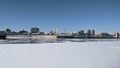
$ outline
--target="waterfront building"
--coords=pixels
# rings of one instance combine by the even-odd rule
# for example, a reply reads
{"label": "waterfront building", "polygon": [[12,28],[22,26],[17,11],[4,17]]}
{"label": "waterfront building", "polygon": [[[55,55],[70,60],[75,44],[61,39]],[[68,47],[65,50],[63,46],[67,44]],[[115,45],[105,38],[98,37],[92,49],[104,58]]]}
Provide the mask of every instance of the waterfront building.
{"label": "waterfront building", "polygon": [[91,35],[91,30],[88,30],[87,33],[87,37],[90,37]]}
{"label": "waterfront building", "polygon": [[99,35],[98,33],[98,37],[105,38],[109,38],[114,37],[108,33],[100,33]]}
{"label": "waterfront building", "polygon": [[4,31],[0,31],[0,39],[6,39],[6,32]]}
{"label": "waterfront building", "polygon": [[12,31],[11,30],[10,35],[17,35],[18,33],[14,31]]}
{"label": "waterfront building", "polygon": [[79,33],[80,35],[84,34],[84,30],[80,30]]}
{"label": "waterfront building", "polygon": [[40,35],[45,35],[45,33],[43,32],[39,32]]}
{"label": "waterfront building", "polygon": [[78,32],[79,36],[84,37],[85,35],[84,30],[81,30]]}
{"label": "waterfront building", "polygon": [[92,30],[92,35],[94,38],[95,34],[95,30]]}
{"label": "waterfront building", "polygon": [[40,31],[39,28],[35,27],[33,28],[31,28],[31,34],[39,34]]}
{"label": "waterfront building", "polygon": [[28,32],[23,29],[23,30],[18,32],[18,34],[23,35],[28,35],[30,33]]}
{"label": "waterfront building", "polygon": [[8,28],[7,27],[6,32],[7,35],[11,33],[11,30]]}
{"label": "waterfront building", "polygon": [[47,34],[50,35],[56,35],[56,32],[52,31],[51,31]]}
{"label": "waterfront building", "polygon": [[5,35],[7,33],[4,31],[0,31],[0,35]]}
{"label": "waterfront building", "polygon": [[8,28],[7,27],[6,32],[10,32],[12,31]]}
{"label": "waterfront building", "polygon": [[57,36],[57,38],[74,38],[73,34],[69,33],[59,33]]}
{"label": "waterfront building", "polygon": [[116,32],[114,33],[114,37],[119,38],[119,34],[120,33]]}
{"label": "waterfront building", "polygon": [[72,36],[72,34],[70,33],[61,33],[58,35],[63,36]]}

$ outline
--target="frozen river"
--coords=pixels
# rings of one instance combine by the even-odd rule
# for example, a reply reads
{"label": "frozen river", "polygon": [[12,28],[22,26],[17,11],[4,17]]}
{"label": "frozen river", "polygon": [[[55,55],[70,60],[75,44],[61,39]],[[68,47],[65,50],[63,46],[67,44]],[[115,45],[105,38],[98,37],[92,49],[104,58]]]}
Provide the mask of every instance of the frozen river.
{"label": "frozen river", "polygon": [[100,41],[82,42],[70,42],[68,41],[60,43],[52,43],[32,44],[0,44],[0,68],[120,68],[120,42],[119,40],[113,41]]}
{"label": "frozen river", "polygon": [[105,41],[120,41],[120,39],[69,39],[65,38],[67,39],[59,39],[47,40],[33,39],[35,40],[27,39],[12,39],[0,40],[0,44],[35,44],[48,43],[59,43],[72,42],[95,42],[102,41],[100,42]]}

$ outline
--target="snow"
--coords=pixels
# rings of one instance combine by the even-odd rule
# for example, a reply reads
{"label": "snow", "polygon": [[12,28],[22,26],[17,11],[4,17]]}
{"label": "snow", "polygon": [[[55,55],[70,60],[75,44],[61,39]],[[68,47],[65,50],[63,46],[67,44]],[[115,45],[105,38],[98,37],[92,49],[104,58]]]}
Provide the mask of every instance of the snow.
{"label": "snow", "polygon": [[72,42],[56,43],[52,43],[34,44],[0,44],[0,68],[120,68],[120,41],[104,41],[100,42],[100,41],[98,42]]}

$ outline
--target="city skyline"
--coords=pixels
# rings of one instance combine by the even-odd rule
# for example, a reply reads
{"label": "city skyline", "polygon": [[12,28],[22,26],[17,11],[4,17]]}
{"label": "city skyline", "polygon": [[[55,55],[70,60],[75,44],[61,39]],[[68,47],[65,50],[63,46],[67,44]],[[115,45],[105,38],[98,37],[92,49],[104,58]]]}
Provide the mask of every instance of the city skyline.
{"label": "city skyline", "polygon": [[93,29],[83,30],[79,30],[75,32],[73,32],[61,31],[57,29],[55,30],[49,30],[49,32],[41,31],[39,27],[31,27],[29,30],[29,31],[22,29],[18,31],[11,30],[10,28],[7,28],[3,30],[0,30],[1,35],[3,33],[7,34],[6,33],[10,34],[9,33],[14,35],[15,34],[30,34],[31,33],[42,34],[42,35],[51,33],[56,34],[75,34],[73,33],[79,34],[83,34],[81,35],[86,34],[92,35],[103,34],[101,33],[105,34],[109,34],[114,35],[117,33],[119,34],[119,32],[110,33],[108,32],[101,32],[97,33],[97,31]]}
{"label": "city skyline", "polygon": [[119,28],[120,22],[120,1],[118,0],[84,0],[86,1],[80,0],[42,0],[21,0],[0,0],[0,10],[1,8],[0,15],[0,30],[3,30],[7,28],[10,28],[11,30],[18,31],[22,29],[29,31],[31,30],[28,30],[32,27],[39,27],[41,31],[50,32],[48,31],[53,30],[56,28],[60,28],[60,29],[63,33],[64,29],[68,32],[75,32],[81,30],[95,29],[96,31],[101,32],[107,32],[111,33],[118,32],[120,33],[120,26]]}

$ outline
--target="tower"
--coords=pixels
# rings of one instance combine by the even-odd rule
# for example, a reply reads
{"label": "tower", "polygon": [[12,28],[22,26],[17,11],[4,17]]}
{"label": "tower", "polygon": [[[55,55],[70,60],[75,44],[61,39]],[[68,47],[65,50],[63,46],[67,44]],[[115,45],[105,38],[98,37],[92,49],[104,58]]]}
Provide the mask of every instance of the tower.
{"label": "tower", "polygon": [[95,36],[95,30],[92,30],[92,36]]}

